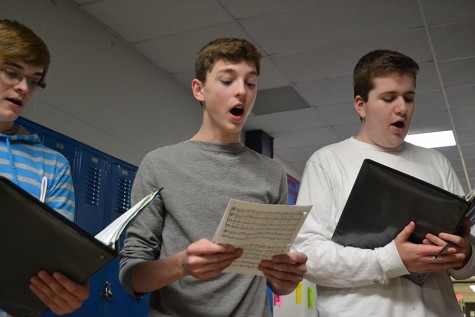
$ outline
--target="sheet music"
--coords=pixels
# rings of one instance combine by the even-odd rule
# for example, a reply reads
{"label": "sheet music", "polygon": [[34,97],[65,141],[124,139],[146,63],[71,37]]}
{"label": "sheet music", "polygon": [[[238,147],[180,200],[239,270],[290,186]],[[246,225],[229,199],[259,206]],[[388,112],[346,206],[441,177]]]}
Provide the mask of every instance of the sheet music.
{"label": "sheet music", "polygon": [[275,255],[287,253],[298,232],[310,210],[312,206],[297,206],[253,203],[231,199],[223,216],[213,239],[214,242],[221,244],[230,244],[237,248],[243,248],[243,255],[223,272],[230,272],[251,275],[262,275],[262,272],[258,270],[259,263],[263,260],[269,260]]}

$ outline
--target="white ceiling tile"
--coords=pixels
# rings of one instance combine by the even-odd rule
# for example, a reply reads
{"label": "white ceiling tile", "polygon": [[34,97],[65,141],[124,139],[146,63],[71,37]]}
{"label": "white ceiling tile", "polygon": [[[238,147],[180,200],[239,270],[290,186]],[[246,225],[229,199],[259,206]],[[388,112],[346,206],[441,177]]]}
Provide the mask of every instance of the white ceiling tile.
{"label": "white ceiling tile", "polygon": [[[461,145],[462,151],[466,159],[474,159],[475,157],[475,143],[471,143],[469,144],[465,144]],[[475,165],[472,165],[472,169],[473,167]]]}
{"label": "white ceiling tile", "polygon": [[416,108],[416,113],[438,112],[442,111],[446,111],[448,110],[446,106],[442,91],[443,90],[438,90],[428,91],[416,92],[415,101]]}
{"label": "white ceiling tile", "polygon": [[446,89],[448,99],[450,106],[452,110],[475,109],[475,85],[464,86],[454,87]]}
{"label": "white ceiling tile", "polygon": [[261,0],[257,1],[253,0],[241,0],[237,1],[233,0],[219,0],[231,14],[235,17],[239,19],[270,14],[274,14],[285,11],[291,10],[295,10],[299,8],[307,6],[315,3],[315,0],[294,0],[290,1],[286,0]]}
{"label": "white ceiling tile", "polygon": [[456,134],[457,134],[458,142],[459,143],[465,145],[471,144],[475,144],[475,137],[474,139],[475,133],[475,126],[473,126],[468,128],[462,129],[457,129]]}
{"label": "white ceiling tile", "polygon": [[466,57],[475,57],[475,18],[474,21],[465,22],[434,27],[430,28],[430,32],[434,47],[435,52],[438,60],[441,61],[449,59],[463,58]]}
{"label": "white ceiling tile", "polygon": [[137,49],[150,60],[163,69],[170,73],[174,73],[188,71],[194,69],[194,63],[199,50],[208,43],[213,40],[220,37],[232,37],[245,38],[245,35],[236,23],[227,23],[222,25],[203,28],[188,32],[178,34],[173,36],[165,37],[154,40],[136,44]]}
{"label": "white ceiling tile", "polygon": [[301,95],[297,92],[293,86],[287,86],[264,90],[262,90],[258,93],[253,110],[253,114],[260,115],[272,113],[295,110],[301,109],[310,108],[309,104],[303,99]]}
{"label": "white ceiling tile", "polygon": [[426,17],[427,21],[429,25],[445,24],[455,22],[471,20],[475,20],[475,1],[471,0],[449,0],[451,1],[443,0],[421,0],[423,11]]}
{"label": "white ceiling tile", "polygon": [[255,115],[248,118],[245,127],[246,130],[250,130],[261,129],[270,134],[274,133],[278,133],[320,127],[324,126],[325,124],[315,110],[311,108],[303,109],[286,112],[281,112],[262,115]]}
{"label": "white ceiling tile", "polygon": [[[475,118],[475,108],[470,109],[457,110],[453,111],[452,112],[453,119],[456,127],[472,127],[474,126]],[[473,137],[473,143],[475,143],[475,134]]]}
{"label": "white ceiling tile", "polygon": [[296,88],[309,103],[314,106],[323,105],[335,104],[353,101],[353,97],[352,76],[344,76],[340,77],[331,78],[310,82],[304,82],[296,84]]}
{"label": "white ceiling tile", "polygon": [[214,0],[189,1],[185,0],[163,0],[159,1],[151,0],[142,0],[138,2],[134,0],[107,0],[83,5],[82,7],[128,41],[133,43],[174,34],[232,21],[232,17]]}
{"label": "white ceiling tile", "polygon": [[452,127],[449,116],[447,111],[436,112],[426,111],[418,111],[419,109],[415,108],[417,109],[413,117],[409,133],[423,133],[430,132],[447,130],[451,130]]}
{"label": "white ceiling tile", "polygon": [[360,120],[358,115],[354,107],[353,102],[346,102],[344,103],[325,105],[316,107],[317,110],[322,119],[329,125],[359,124]]}
{"label": "white ceiling tile", "polygon": [[420,72],[417,77],[416,84],[416,94],[426,91],[431,91],[441,89],[441,87],[439,79],[436,68],[433,62],[426,63],[419,63],[420,68]]}
{"label": "white ceiling tile", "polygon": [[[423,26],[421,18],[414,1],[406,0],[394,2],[390,1],[367,0],[361,1],[323,0],[317,2],[312,6],[299,7],[293,10],[268,14],[243,20],[241,22],[255,40],[259,42],[268,54],[296,51],[329,43],[351,39],[368,37],[374,35],[385,35],[419,28]],[[287,41],[282,41],[283,37]]]}
{"label": "white ceiling tile", "polygon": [[284,74],[279,66],[274,63],[268,56],[264,56],[261,60],[261,72],[259,76],[258,83],[258,90],[275,88],[289,85],[291,82]]}
{"label": "white ceiling tile", "polygon": [[444,61],[439,63],[440,70],[443,78],[445,87],[449,88],[451,87],[471,85],[475,85],[475,56],[471,58],[462,59],[458,60]]}
{"label": "white ceiling tile", "polygon": [[446,158],[450,160],[452,165],[455,164],[451,162],[459,161],[457,162],[461,164],[460,159],[460,154],[459,150],[457,146],[452,146],[448,147],[442,147],[434,149],[435,150],[442,153]]}
{"label": "white ceiling tile", "polygon": [[[352,74],[355,66],[358,61],[362,56],[371,51],[377,49],[387,49],[396,50],[408,55],[419,63],[431,61],[432,57],[424,29],[418,29],[405,32],[383,36],[378,35],[368,38],[356,39],[324,45],[303,51],[294,52],[272,55],[270,58],[274,60],[289,78],[292,82],[296,83],[340,76]],[[421,45],[414,46],[415,41]]]}

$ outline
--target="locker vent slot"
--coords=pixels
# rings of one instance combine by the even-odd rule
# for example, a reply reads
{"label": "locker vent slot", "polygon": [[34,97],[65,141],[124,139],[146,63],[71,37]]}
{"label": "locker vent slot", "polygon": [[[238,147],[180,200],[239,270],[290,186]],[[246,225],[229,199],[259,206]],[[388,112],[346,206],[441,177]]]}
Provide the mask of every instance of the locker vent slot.
{"label": "locker vent slot", "polygon": [[132,181],[128,179],[120,177],[119,176],[118,185],[118,191],[117,200],[116,211],[120,213],[123,213],[132,207],[130,201],[131,195]]}
{"label": "locker vent slot", "polygon": [[101,170],[93,167],[89,167],[87,179],[85,199],[86,203],[96,206],[98,206],[100,201],[101,176]]}

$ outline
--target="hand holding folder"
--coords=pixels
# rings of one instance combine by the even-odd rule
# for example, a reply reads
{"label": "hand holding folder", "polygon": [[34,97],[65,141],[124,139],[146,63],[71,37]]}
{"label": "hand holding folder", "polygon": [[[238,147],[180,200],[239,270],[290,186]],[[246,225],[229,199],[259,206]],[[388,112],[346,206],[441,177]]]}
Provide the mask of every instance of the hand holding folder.
{"label": "hand holding folder", "polygon": [[456,234],[461,225],[465,216],[473,217],[475,203],[466,200],[472,198],[472,194],[467,195],[467,199],[456,195],[419,179],[368,159],[366,159],[361,168],[331,240],[342,245],[370,249],[384,246],[393,240],[410,221],[414,221],[416,225],[415,232],[410,236],[410,241],[414,243],[421,243],[428,232],[435,235],[444,232]]}
{"label": "hand holding folder", "polygon": [[[421,243],[428,233],[438,236],[442,232],[458,234],[465,217],[473,218],[475,205],[472,201],[475,193],[471,193],[465,197],[460,197],[443,189],[409,175],[366,158],[363,163],[331,240],[342,245],[370,249],[382,247],[390,243],[412,220],[417,224],[409,240],[414,243]],[[423,285],[428,273],[413,273],[405,276],[417,285]],[[439,252],[437,257],[443,252]]]}
{"label": "hand holding folder", "polygon": [[128,223],[157,195],[159,191],[150,194],[111,224],[95,237],[91,235],[4,177],[0,177],[0,199],[1,203],[0,222],[0,254],[3,258],[0,262],[0,308],[17,317],[38,316],[48,308],[29,290],[30,278],[42,270],[51,273],[59,271],[77,283],[82,283],[118,256],[116,244],[120,234]]}

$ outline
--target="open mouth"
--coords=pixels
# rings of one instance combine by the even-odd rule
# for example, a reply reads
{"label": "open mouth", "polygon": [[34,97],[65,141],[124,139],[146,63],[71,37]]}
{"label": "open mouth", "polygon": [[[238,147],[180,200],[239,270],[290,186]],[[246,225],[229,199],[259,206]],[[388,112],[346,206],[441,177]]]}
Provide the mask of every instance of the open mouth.
{"label": "open mouth", "polygon": [[22,106],[22,102],[20,100],[11,98],[6,98],[6,100],[19,106]]}
{"label": "open mouth", "polygon": [[394,122],[392,125],[400,129],[404,128],[405,124],[403,121],[396,121],[398,122]]}
{"label": "open mouth", "polygon": [[235,116],[242,116],[244,112],[244,109],[242,108],[235,107],[230,110],[230,113]]}

